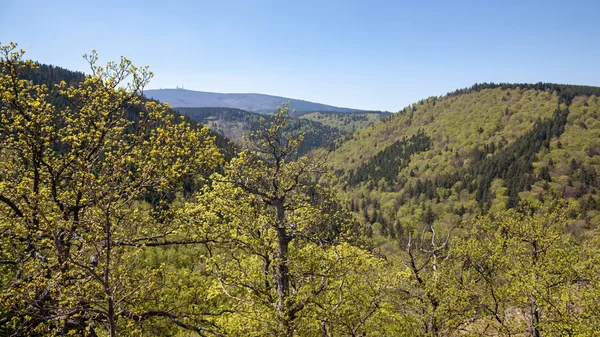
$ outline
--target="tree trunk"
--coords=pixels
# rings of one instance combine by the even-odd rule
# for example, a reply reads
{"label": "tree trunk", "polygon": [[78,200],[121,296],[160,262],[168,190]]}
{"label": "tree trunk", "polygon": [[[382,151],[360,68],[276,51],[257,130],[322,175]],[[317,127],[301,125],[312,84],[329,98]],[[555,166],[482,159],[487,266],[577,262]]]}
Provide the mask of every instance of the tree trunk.
{"label": "tree trunk", "polygon": [[293,332],[290,326],[289,315],[289,310],[287,300],[289,296],[289,273],[288,258],[289,244],[291,240],[285,225],[285,214],[284,203],[282,199],[276,199],[273,203],[276,209],[276,227],[278,235],[278,269],[277,280],[278,302],[278,308],[280,315],[280,329],[287,336],[292,336]]}
{"label": "tree trunk", "polygon": [[111,295],[108,299],[108,320],[110,337],[117,337],[116,330],[115,312],[114,307],[114,300]]}
{"label": "tree trunk", "polygon": [[535,298],[531,298],[531,306],[530,310],[531,318],[530,325],[531,323],[531,337],[539,337],[541,336],[540,332],[538,328],[540,321],[540,315],[539,310],[536,309],[536,302]]}
{"label": "tree trunk", "polygon": [[[535,295],[531,295],[531,304],[530,313],[531,317],[530,321],[531,327],[531,337],[540,337],[541,335],[539,329],[538,329],[540,321],[540,313],[536,306],[536,299]],[[531,244],[532,244],[532,265],[534,268],[537,264],[538,256],[538,244],[536,240],[533,240]],[[536,283],[539,284],[540,282],[540,276],[536,273]]]}
{"label": "tree trunk", "polygon": [[107,214],[105,221],[105,238],[104,243],[106,251],[106,264],[104,267],[103,283],[105,295],[107,296],[107,319],[109,327],[109,337],[117,337],[116,328],[114,294],[110,286],[110,270],[112,247],[112,231],[110,219]]}

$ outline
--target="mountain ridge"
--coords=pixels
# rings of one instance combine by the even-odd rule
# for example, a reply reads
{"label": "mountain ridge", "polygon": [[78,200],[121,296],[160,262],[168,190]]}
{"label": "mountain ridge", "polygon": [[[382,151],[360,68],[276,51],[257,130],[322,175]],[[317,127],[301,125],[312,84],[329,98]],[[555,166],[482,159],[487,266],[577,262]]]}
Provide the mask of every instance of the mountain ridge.
{"label": "mountain ridge", "polygon": [[304,100],[257,93],[221,93],[192,90],[177,88],[175,89],[150,89],[143,92],[146,96],[160,101],[169,103],[171,106],[179,108],[190,107],[217,107],[234,108],[248,111],[261,113],[272,112],[284,102],[290,101],[290,106],[300,113],[317,111],[326,112],[363,112],[366,110],[341,107],[308,101]]}

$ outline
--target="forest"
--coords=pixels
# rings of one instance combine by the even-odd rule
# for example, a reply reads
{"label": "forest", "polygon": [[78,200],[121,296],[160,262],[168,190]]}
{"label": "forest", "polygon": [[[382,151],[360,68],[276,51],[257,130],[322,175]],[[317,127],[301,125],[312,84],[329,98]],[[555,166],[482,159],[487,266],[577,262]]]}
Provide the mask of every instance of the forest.
{"label": "forest", "polygon": [[[299,113],[292,109],[284,131],[291,134],[302,135],[304,139],[298,149],[298,155],[308,154],[312,150],[324,147],[334,149],[337,143],[342,140],[342,136],[349,136],[357,129],[373,124],[389,114],[382,112],[353,112],[349,113],[333,112],[321,112]],[[243,146],[244,134],[260,125],[260,118],[270,118],[268,114],[262,114],[233,108],[211,107],[198,107],[194,108],[184,107],[176,107],[176,111],[194,120],[207,126],[212,130],[239,145]]]}
{"label": "forest", "polygon": [[[180,113],[190,117],[195,121],[204,124],[214,131],[239,145],[244,146],[245,141],[244,137],[249,131],[258,128],[261,122],[261,118],[266,119],[271,118],[269,114],[261,114],[238,109],[228,108],[205,108],[174,108]],[[326,125],[308,118],[289,118],[283,130],[286,133],[298,135],[303,135],[304,139],[299,145],[296,155],[302,155],[307,153],[316,148],[325,146],[347,132],[335,126]],[[295,115],[295,111],[291,111],[289,115]],[[366,114],[356,113],[358,117]]]}
{"label": "forest", "polygon": [[599,223],[600,88],[546,84],[481,84],[440,97],[430,97],[390,115],[353,117],[356,126],[334,129],[337,123],[350,123],[351,118],[314,113],[310,119],[294,116],[286,103],[268,116],[218,110],[222,120],[244,122],[237,145],[202,123],[216,112],[204,109],[174,110],[166,104],[144,98],[143,92],[153,76],[147,67],[136,66],[127,58],[101,65],[95,52],[84,56],[90,67],[87,75],[29,60],[14,42],[0,47],[0,336],[595,336],[600,329],[600,246]]}

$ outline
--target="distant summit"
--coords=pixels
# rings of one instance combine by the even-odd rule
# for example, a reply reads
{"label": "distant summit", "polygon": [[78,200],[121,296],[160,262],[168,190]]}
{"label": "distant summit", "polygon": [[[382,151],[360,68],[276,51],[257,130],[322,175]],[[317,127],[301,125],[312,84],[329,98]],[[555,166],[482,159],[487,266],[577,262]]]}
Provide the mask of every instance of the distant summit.
{"label": "distant summit", "polygon": [[342,112],[346,113],[357,112],[362,112],[362,110],[339,107],[290,98],[260,94],[250,93],[219,93],[196,91],[178,88],[176,89],[164,89],[146,90],[145,95],[150,98],[169,103],[172,107],[223,107],[240,109],[248,111],[261,113],[272,112],[284,102],[290,101],[290,107],[300,113],[317,111],[324,112]]}

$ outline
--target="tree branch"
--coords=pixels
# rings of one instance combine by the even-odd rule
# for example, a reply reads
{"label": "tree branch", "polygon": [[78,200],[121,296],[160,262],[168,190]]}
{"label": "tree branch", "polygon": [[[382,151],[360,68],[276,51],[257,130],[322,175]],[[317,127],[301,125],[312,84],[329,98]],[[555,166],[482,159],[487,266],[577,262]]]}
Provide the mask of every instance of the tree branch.
{"label": "tree branch", "polygon": [[121,316],[137,321],[141,321],[146,320],[152,317],[165,317],[170,319],[174,323],[178,326],[184,329],[197,332],[201,336],[207,336],[203,333],[207,332],[220,337],[225,337],[225,335],[218,332],[212,329],[207,328],[203,327],[196,327],[185,323],[180,320],[178,316],[170,312],[164,311],[153,310],[145,312],[141,314],[136,314],[132,312],[127,310],[120,311]]}
{"label": "tree branch", "polygon": [[24,217],[24,215],[22,212],[11,200],[4,196],[0,194],[0,201],[4,202],[5,204],[9,206],[18,217]]}

